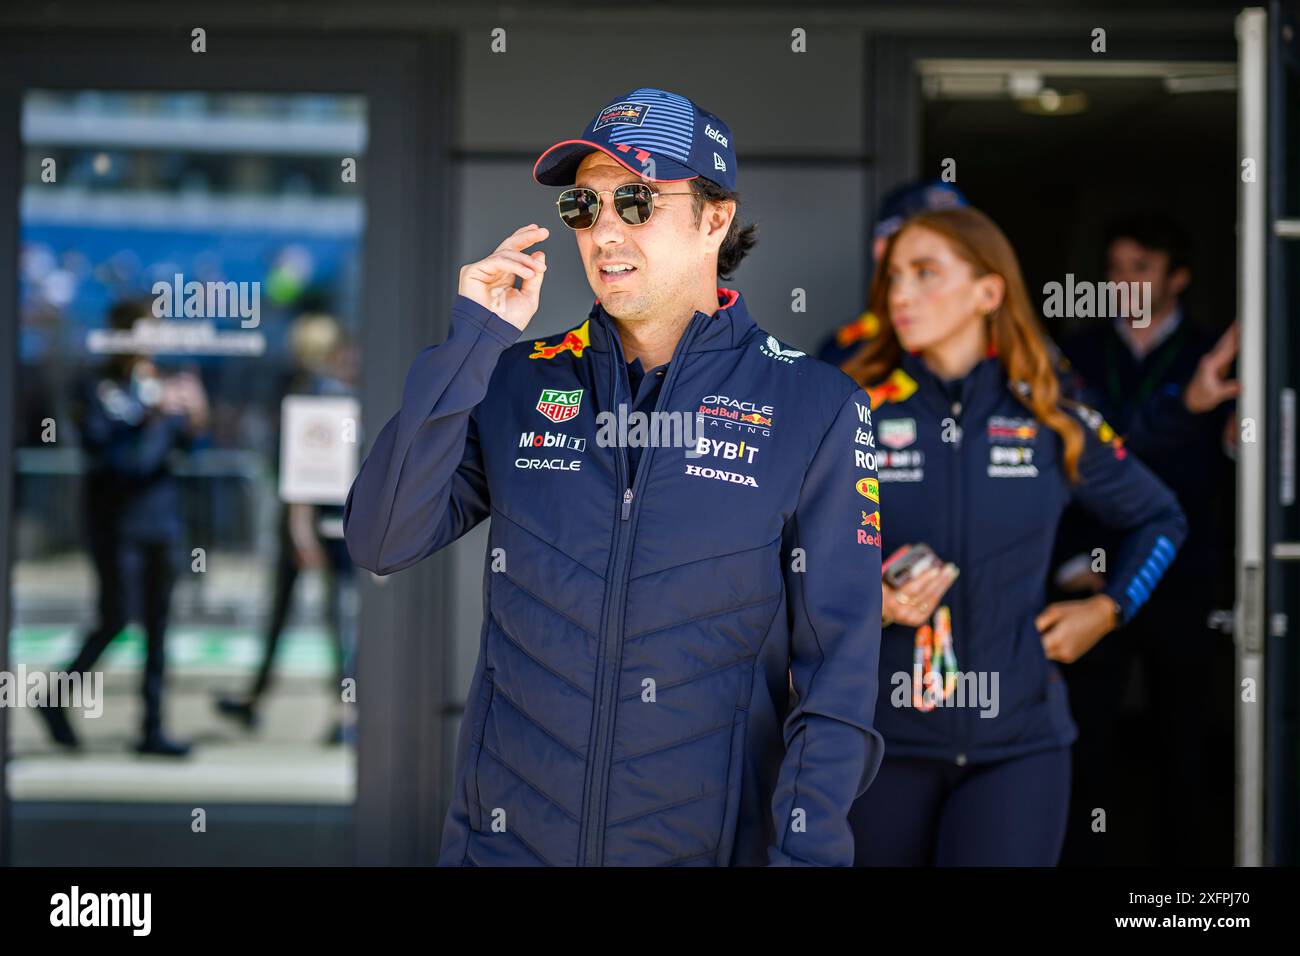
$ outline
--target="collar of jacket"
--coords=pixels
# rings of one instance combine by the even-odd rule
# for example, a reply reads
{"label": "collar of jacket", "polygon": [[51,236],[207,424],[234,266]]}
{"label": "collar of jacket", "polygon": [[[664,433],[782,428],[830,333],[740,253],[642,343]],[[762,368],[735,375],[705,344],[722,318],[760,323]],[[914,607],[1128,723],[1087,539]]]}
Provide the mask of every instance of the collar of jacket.
{"label": "collar of jacket", "polygon": [[929,369],[919,354],[902,351],[900,365],[918,384],[917,397],[941,418],[952,415],[952,403],[961,402],[961,418],[990,413],[995,408],[1008,386],[1006,376],[998,357],[994,355],[983,357],[963,378],[945,382]]}
{"label": "collar of jacket", "polygon": [[[696,310],[693,317],[701,319],[703,323],[689,344],[688,351],[699,352],[736,348],[755,325],[739,292],[733,289],[717,288],[719,307],[710,317]],[[610,351],[611,330],[616,334],[615,320],[604,309],[597,298],[589,314],[590,348],[596,351]]]}

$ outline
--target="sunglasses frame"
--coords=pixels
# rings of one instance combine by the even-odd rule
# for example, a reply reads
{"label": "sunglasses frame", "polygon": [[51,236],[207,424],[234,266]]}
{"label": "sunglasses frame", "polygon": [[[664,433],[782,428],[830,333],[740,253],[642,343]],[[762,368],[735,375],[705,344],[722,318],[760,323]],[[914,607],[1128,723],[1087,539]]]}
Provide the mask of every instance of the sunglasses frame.
{"label": "sunglasses frame", "polygon": [[691,195],[691,191],[681,192],[661,192],[650,187],[644,182],[628,182],[612,189],[598,190],[583,186],[573,186],[565,189],[556,200],[558,214],[560,204],[568,193],[583,190],[592,193],[596,196],[595,210],[590,225],[580,227],[571,225],[560,213],[561,221],[573,231],[583,231],[594,227],[604,206],[602,197],[606,192],[616,197],[619,190],[629,187],[640,187],[648,189],[650,196],[649,211],[644,222],[634,223],[627,221],[615,205],[615,212],[621,222],[629,226],[638,226],[647,224],[653,216],[655,205],[655,199],[662,196]]}

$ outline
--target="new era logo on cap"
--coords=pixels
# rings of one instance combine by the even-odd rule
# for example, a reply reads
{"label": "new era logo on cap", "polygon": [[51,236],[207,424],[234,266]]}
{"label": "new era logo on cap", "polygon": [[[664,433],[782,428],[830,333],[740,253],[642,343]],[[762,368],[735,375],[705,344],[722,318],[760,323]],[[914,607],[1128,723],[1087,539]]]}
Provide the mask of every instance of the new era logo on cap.
{"label": "new era logo on cap", "polygon": [[640,88],[614,100],[599,111],[579,138],[560,141],[544,152],[535,165],[534,178],[545,185],[568,186],[575,181],[577,167],[591,150],[600,150],[639,175],[656,182],[679,181],[701,176],[728,190],[735,190],[736,162],[730,129],[715,115],[701,109],[685,96],[654,88]]}

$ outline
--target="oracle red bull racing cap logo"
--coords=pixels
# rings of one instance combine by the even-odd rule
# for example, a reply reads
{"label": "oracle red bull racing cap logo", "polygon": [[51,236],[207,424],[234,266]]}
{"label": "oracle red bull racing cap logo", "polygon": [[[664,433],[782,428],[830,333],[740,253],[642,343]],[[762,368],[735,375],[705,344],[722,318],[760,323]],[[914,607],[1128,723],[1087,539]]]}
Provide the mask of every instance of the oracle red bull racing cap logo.
{"label": "oracle red bull racing cap logo", "polygon": [[623,101],[606,107],[602,112],[592,128],[593,132],[611,124],[620,123],[641,126],[649,108],[648,104]]}
{"label": "oracle red bull racing cap logo", "polygon": [[543,389],[535,408],[548,419],[558,424],[573,419],[579,414],[583,389],[567,390]]}

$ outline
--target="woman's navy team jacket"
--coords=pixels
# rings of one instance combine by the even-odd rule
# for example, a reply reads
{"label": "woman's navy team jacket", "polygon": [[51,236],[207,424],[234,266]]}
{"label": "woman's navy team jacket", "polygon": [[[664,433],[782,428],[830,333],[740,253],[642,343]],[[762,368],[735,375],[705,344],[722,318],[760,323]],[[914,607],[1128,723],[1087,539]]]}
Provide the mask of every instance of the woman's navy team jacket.
{"label": "woman's navy team jacket", "polygon": [[418,355],[407,377],[401,409],[377,437],[346,501],[346,542],[356,563],[382,575],[408,567],[492,517],[484,576],[484,626],[461,732],[440,862],[453,865],[852,864],[854,852],[847,812],[876,774],[884,743],[873,728],[880,633],[880,549],[866,514],[877,514],[869,399],[848,376],[778,342],[755,325],[738,293],[723,289],[715,315],[693,314],[660,384],[657,410],[699,420],[699,458],[680,447],[644,447],[631,477],[626,448],[598,440],[597,413],[631,409],[627,368],[613,322],[597,303],[586,322],[563,335],[515,344],[520,331],[490,311],[458,295],[447,341]]}
{"label": "woman's navy team jacket", "polygon": [[[1083,422],[1086,445],[1079,462],[1079,483],[1071,486],[1063,466],[1059,436],[1020,402],[997,357],[987,357],[962,379],[944,383],[917,356],[904,352],[891,377],[870,391],[874,405],[885,554],[907,543],[928,543],[940,558],[956,563],[961,573],[942,600],[950,609],[957,670],[965,677],[964,692],[929,710],[911,707],[914,629],[893,624],[882,635],[876,727],[885,737],[888,755],[940,758],[961,764],[997,760],[1072,743],[1077,736],[1062,675],[1044,653],[1034,619],[1046,605],[1046,577],[1060,515],[1071,500],[1106,527],[1125,531],[1118,553],[1106,554],[1106,593],[1118,603],[1125,621],[1147,600],[1186,534],[1186,522],[1174,495],[1124,445],[1099,415],[1085,405],[1063,401],[1060,406]],[[981,704],[978,681],[987,691]]]}

